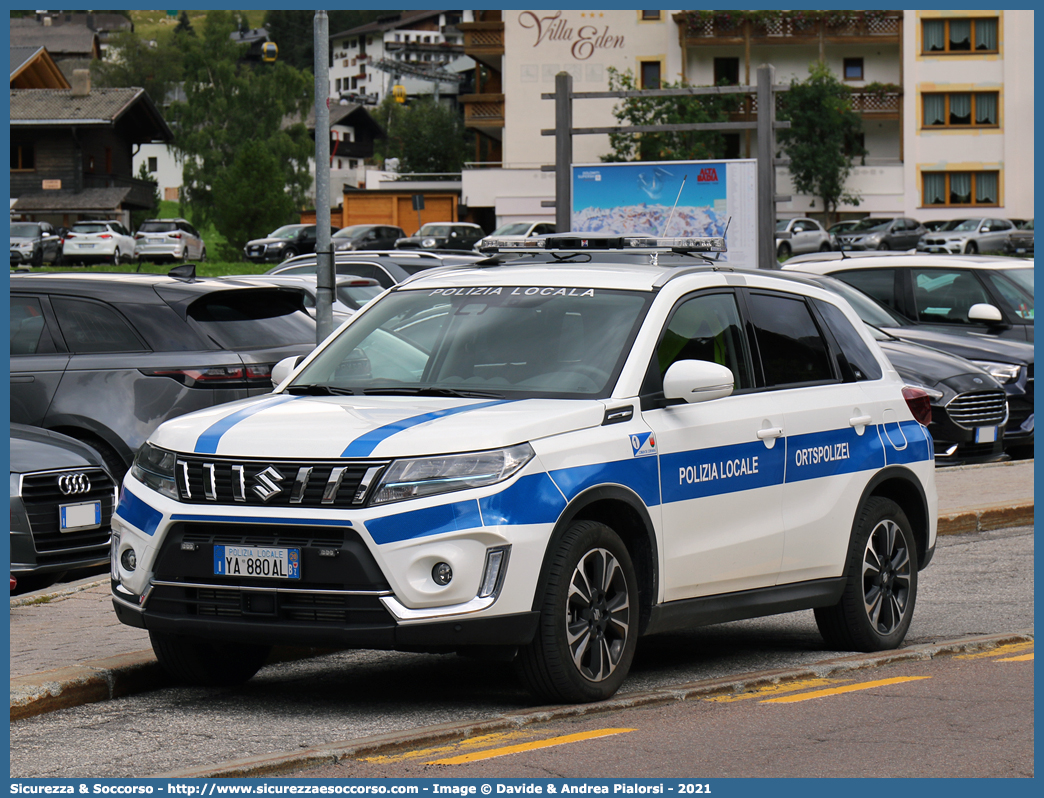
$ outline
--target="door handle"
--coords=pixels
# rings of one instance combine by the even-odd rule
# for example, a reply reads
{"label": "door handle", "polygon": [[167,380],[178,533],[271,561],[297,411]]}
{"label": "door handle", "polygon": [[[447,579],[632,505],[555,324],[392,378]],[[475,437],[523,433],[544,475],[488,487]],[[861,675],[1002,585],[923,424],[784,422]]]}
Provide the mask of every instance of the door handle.
{"label": "door handle", "polygon": [[776,427],[771,428],[762,429],[757,432],[757,437],[762,440],[775,439],[779,437],[783,434],[782,428]]}
{"label": "door handle", "polygon": [[856,417],[850,419],[850,426],[856,427],[861,426],[865,426],[869,425],[872,421],[872,417],[869,415],[865,415]]}

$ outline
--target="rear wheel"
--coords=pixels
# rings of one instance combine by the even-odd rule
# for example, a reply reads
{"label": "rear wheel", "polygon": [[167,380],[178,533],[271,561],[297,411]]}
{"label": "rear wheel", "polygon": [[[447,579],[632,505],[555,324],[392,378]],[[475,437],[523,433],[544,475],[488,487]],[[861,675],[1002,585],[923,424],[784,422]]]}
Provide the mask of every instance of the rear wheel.
{"label": "rear wheel", "polygon": [[846,585],[840,601],[834,606],[814,609],[817,625],[828,645],[839,650],[877,651],[897,648],[902,643],[911,622],[915,604],[917,585],[917,551],[910,524],[904,512],[894,501],[881,497],[871,497],[862,508],[856,523],[846,565]]}
{"label": "rear wheel", "polygon": [[568,703],[604,700],[613,695],[625,679],[633,659],[638,630],[638,590],[634,568],[625,545],[617,534],[606,525],[591,521],[573,523],[559,543],[542,584],[539,602],[540,620],[536,638],[518,654],[517,668],[523,682],[535,695],[545,700]]}
{"label": "rear wheel", "polygon": [[149,636],[152,647],[161,666],[179,682],[192,686],[208,687],[237,685],[248,681],[264,664],[271,650],[270,646],[210,640],[150,631]]}
{"label": "rear wheel", "polygon": [[201,263],[206,261],[206,251],[205,246],[201,251],[200,257],[199,258],[199,262],[202,262]]}
{"label": "rear wheel", "polygon": [[777,258],[781,260],[790,257],[792,251],[790,246],[787,242],[783,242],[778,245],[777,250]]}
{"label": "rear wheel", "polygon": [[832,247],[827,240],[820,245],[819,250],[820,252],[824,252],[831,251]]}
{"label": "rear wheel", "polygon": [[119,266],[122,261],[122,256],[120,251],[117,247],[112,256],[110,261],[113,266]]}

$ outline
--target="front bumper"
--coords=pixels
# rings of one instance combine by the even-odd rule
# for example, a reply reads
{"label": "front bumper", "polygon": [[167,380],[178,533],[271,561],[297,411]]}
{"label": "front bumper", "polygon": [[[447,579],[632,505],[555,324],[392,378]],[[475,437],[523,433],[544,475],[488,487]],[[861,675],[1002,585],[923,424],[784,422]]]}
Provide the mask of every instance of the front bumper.
{"label": "front bumper", "polygon": [[37,250],[25,250],[11,249],[11,264],[32,264],[37,255]]}
{"label": "front bumper", "polygon": [[152,260],[182,260],[185,256],[187,252],[187,247],[175,245],[135,245],[134,256],[137,259]]}
{"label": "front bumper", "polygon": [[285,260],[285,247],[281,247],[276,249],[265,245],[248,245],[244,250],[244,257],[251,262],[264,263],[278,263]]}

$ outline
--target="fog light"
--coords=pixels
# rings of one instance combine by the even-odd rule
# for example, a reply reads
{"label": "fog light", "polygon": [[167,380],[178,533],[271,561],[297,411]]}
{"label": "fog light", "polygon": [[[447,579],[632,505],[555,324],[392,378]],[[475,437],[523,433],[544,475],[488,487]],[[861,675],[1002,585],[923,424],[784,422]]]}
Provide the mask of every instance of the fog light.
{"label": "fog light", "polygon": [[453,574],[451,566],[447,563],[443,562],[439,562],[432,568],[432,577],[436,584],[442,586],[446,586],[451,582]]}
{"label": "fog light", "polygon": [[134,571],[136,567],[136,552],[132,549],[126,549],[121,556],[121,565],[128,571]]}
{"label": "fog light", "polygon": [[478,596],[482,598],[496,595],[500,590],[506,570],[506,566],[510,550],[510,546],[487,549],[485,566]]}

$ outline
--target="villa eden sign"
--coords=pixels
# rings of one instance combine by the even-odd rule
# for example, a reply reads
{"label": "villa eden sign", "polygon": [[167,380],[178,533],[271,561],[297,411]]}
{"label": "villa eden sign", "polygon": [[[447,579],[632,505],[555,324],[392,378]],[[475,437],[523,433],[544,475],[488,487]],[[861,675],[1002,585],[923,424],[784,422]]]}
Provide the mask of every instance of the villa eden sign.
{"label": "villa eden sign", "polygon": [[[609,25],[581,24],[575,28],[560,10],[540,16],[540,12],[524,11],[519,14],[518,23],[525,29],[533,31],[535,36],[533,47],[537,47],[547,41],[562,42],[571,42],[570,53],[576,60],[588,60],[598,49],[622,49],[624,45],[624,36],[611,34]],[[589,16],[594,20],[594,13]],[[580,17],[586,17],[583,12]]]}

